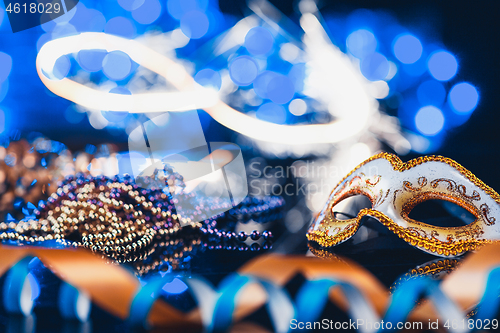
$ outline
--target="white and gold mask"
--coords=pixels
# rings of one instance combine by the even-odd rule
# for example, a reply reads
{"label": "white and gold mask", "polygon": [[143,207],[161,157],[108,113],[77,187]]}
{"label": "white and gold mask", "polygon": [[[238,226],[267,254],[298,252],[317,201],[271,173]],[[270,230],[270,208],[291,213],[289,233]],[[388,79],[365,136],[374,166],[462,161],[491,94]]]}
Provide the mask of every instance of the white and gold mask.
{"label": "white and gold mask", "polygon": [[[455,161],[441,156],[425,156],[403,163],[397,156],[386,153],[380,153],[363,162],[344,178],[333,190],[326,205],[318,215],[308,232],[307,238],[324,247],[329,247],[342,243],[354,235],[359,228],[361,217],[370,216],[378,220],[398,236],[410,244],[422,250],[438,256],[456,256],[477,248],[482,245],[500,240],[500,196],[492,189]],[[456,204],[465,209],[475,216],[475,221],[465,226],[449,227],[440,227],[414,220],[408,216],[412,209],[420,203],[434,199],[445,200]],[[337,219],[334,213],[336,205],[343,200],[354,195],[366,195],[373,206],[369,209],[362,209],[355,218],[344,220]]]}

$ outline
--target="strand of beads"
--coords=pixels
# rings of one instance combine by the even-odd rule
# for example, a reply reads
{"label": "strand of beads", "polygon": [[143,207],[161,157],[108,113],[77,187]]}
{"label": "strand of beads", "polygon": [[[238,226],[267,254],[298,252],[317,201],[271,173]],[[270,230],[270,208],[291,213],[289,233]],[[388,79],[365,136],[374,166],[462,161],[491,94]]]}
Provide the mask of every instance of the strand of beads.
{"label": "strand of beads", "polygon": [[[182,230],[192,230],[200,234],[208,243],[217,241],[226,248],[239,248],[235,243],[243,243],[247,238],[257,242],[261,237],[269,241],[273,235],[267,231],[261,233],[255,230],[251,233],[228,231],[217,228],[218,220],[226,218],[226,214],[221,214],[215,218],[208,219],[210,212],[222,208],[225,204],[212,199],[201,200],[190,193],[182,192],[183,184],[182,177],[167,167],[164,171],[162,180],[166,186],[162,188],[141,189],[130,177],[93,177],[80,175],[67,177],[45,203],[40,204],[40,209],[35,212],[40,219],[8,223],[0,223],[0,240],[9,240],[21,243],[30,243],[54,240],[65,245],[87,248],[94,252],[100,253],[118,262],[127,262],[144,259],[153,252],[155,240],[160,241],[174,237]],[[182,202],[193,208],[184,216],[176,215],[175,206],[177,199],[170,194],[178,190],[177,197],[182,196]],[[255,208],[255,214],[260,214],[270,207],[274,210],[279,203],[276,199],[268,198],[255,201],[264,208]],[[205,219],[201,222],[192,222],[201,218]]]}
{"label": "strand of beads", "polygon": [[[254,235],[255,241],[246,233],[235,234],[231,232],[219,231],[214,231],[213,233],[205,232],[182,232],[173,236],[166,236],[164,239],[154,243],[155,251],[152,251],[151,255],[127,259],[127,262],[134,262],[133,267],[138,275],[144,275],[159,270],[166,270],[171,267],[175,270],[188,267],[188,263],[183,262],[185,258],[205,249],[211,250],[254,251],[271,249],[272,245],[272,234],[266,230],[258,239]],[[257,243],[260,238],[267,239],[261,244]],[[242,240],[247,238],[253,241],[248,243]]]}
{"label": "strand of beads", "polygon": [[265,217],[273,216],[273,214],[280,213],[285,203],[284,199],[281,197],[266,196],[264,197],[247,197],[242,201],[238,207],[233,208],[229,210],[229,216],[237,220],[242,222],[247,221],[251,219],[257,222],[264,223],[269,220]]}
{"label": "strand of beads", "polygon": [[[86,247],[95,252],[103,253],[115,259],[123,258],[146,248],[151,244],[157,233],[159,228],[169,233],[174,233],[179,229],[180,218],[170,210],[168,205],[162,208],[155,207],[141,195],[136,186],[127,181],[122,182],[104,177],[81,177],[74,179],[70,176],[48,200],[46,205],[42,205],[39,220],[22,221],[18,223],[0,224],[0,239],[7,239],[25,242],[45,241],[54,239],[65,245]],[[158,197],[168,203],[169,197],[164,194]],[[189,226],[189,221],[181,221]]]}

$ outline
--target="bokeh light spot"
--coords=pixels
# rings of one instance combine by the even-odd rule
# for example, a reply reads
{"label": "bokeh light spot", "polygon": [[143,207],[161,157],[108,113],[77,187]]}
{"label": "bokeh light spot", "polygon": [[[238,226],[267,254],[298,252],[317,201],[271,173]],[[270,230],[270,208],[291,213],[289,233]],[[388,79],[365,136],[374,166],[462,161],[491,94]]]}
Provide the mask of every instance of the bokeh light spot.
{"label": "bokeh light spot", "polygon": [[138,8],[143,5],[144,1],[145,0],[118,0],[118,4],[123,8],[128,11],[132,11]]}
{"label": "bokeh light spot", "polygon": [[448,81],[456,75],[458,68],[458,63],[454,55],[449,52],[443,50],[439,50],[441,51],[434,52],[429,58],[427,63],[430,74],[437,80],[442,81]]}
{"label": "bokeh light spot", "polygon": [[52,70],[53,75],[56,79],[60,80],[67,76],[69,72],[71,67],[71,63],[68,57],[69,56],[63,55],[57,59],[54,65],[53,72]]}
{"label": "bokeh light spot", "polygon": [[141,24],[150,24],[157,20],[160,16],[162,7],[158,0],[144,0],[144,2],[141,6],[136,9],[132,10],[132,16],[134,20]]}
{"label": "bokeh light spot", "polygon": [[444,116],[441,110],[433,106],[425,106],[418,111],[415,116],[415,125],[418,131],[425,135],[429,136],[433,136],[439,133],[443,129],[445,120]]}
{"label": "bokeh light spot", "polygon": [[290,70],[288,74],[288,76],[292,81],[294,83],[295,91],[300,92],[304,89],[304,82],[306,78],[306,67],[305,63],[298,63],[293,66]]}
{"label": "bokeh light spot", "polygon": [[390,68],[390,64],[385,56],[379,53],[373,53],[373,54],[364,58],[361,62],[361,72],[368,80],[372,81],[383,80],[388,76]]}
{"label": "bokeh light spot", "polygon": [[6,80],[10,73],[12,68],[12,60],[11,56],[3,52],[0,52],[0,83]]}
{"label": "bokeh light spot", "polygon": [[377,41],[373,33],[365,29],[360,29],[353,32],[347,37],[346,44],[348,51],[354,56],[361,59],[368,55],[374,53],[377,47]]}
{"label": "bokeh light spot", "polygon": [[215,88],[216,90],[220,90],[222,84],[222,80],[220,75],[219,72],[209,68],[207,68],[200,70],[194,77],[195,81],[199,84],[203,86],[208,87]]}
{"label": "bokeh light spot", "polygon": [[130,95],[132,94],[129,89],[128,89],[124,87],[114,87],[109,91],[110,93],[126,95]]}
{"label": "bokeh light spot", "polygon": [[[46,32],[51,32],[54,28],[56,26],[56,22],[53,21],[55,20],[51,20],[51,21],[46,22],[40,25],[41,28]],[[66,15],[62,15],[61,17],[65,16]]]}
{"label": "bokeh light spot", "polygon": [[417,90],[417,96],[418,100],[421,105],[433,105],[437,107],[441,107],[446,97],[446,92],[445,88],[441,82],[434,80],[429,80],[420,84]]}
{"label": "bokeh light spot", "polygon": [[469,113],[475,110],[479,100],[479,95],[477,89],[471,84],[466,82],[462,82],[457,84],[453,86],[449,93],[449,102],[453,110],[459,113]]}
{"label": "bokeh light spot", "polygon": [[181,1],[183,0],[167,0],[167,12],[174,18],[178,20],[180,20],[185,13],[182,8]]}
{"label": "bokeh light spot", "polygon": [[74,106],[71,106],[67,108],[64,113],[64,116],[67,121],[72,124],[77,124],[81,122],[85,116],[86,114],[82,112],[79,112],[75,110]]}
{"label": "bokeh light spot", "polygon": [[273,78],[269,81],[267,95],[269,99],[275,103],[280,104],[285,104],[289,102],[293,98],[295,91],[293,83],[287,76],[278,74],[277,76]]}
{"label": "bokeh light spot", "polygon": [[125,78],[130,74],[132,65],[131,60],[128,55],[121,51],[114,51],[107,54],[104,58],[102,63],[103,67],[103,72],[108,78],[112,80],[117,81],[121,80]]}
{"label": "bokeh light spot", "polygon": [[170,282],[165,284],[162,289],[169,294],[180,294],[187,290],[188,288],[186,284],[181,280],[179,278],[175,278]]}
{"label": "bokeh light spot", "polygon": [[[76,27],[71,24],[67,23],[67,24],[56,25],[52,32],[50,34],[52,39],[55,39],[70,36],[79,34],[76,28]],[[99,30],[102,31],[102,30],[103,29]]]}
{"label": "bokeh light spot", "polygon": [[1,108],[0,110],[0,133],[2,133],[4,132],[6,128],[6,124],[5,113]]}
{"label": "bokeh light spot", "polygon": [[[116,123],[121,121],[127,117],[129,113],[127,112],[105,111],[101,111],[103,117],[111,123]],[[123,87],[115,87],[110,90],[109,93],[125,95],[131,95],[132,93],[127,88]]]}
{"label": "bokeh light spot", "polygon": [[257,118],[270,122],[280,124],[284,124],[286,121],[286,113],[285,108],[281,105],[269,102],[264,104],[259,107],[256,114]]}
{"label": "bokeh light spot", "polygon": [[197,10],[198,11],[205,12],[208,6],[208,0],[167,0],[167,10],[170,15],[177,20],[181,20],[182,16],[188,12]]}
{"label": "bokeh light spot", "polygon": [[235,84],[242,86],[246,86],[250,84],[254,81],[258,74],[258,66],[255,60],[248,56],[240,56],[231,61],[229,67],[229,71],[230,77]]}
{"label": "bokeh light spot", "polygon": [[111,34],[124,37],[129,39],[133,38],[136,32],[135,26],[133,24],[130,20],[124,17],[119,16],[113,18],[108,21],[104,29],[107,34]]}
{"label": "bokeh light spot", "polygon": [[244,45],[248,52],[254,55],[262,55],[268,53],[272,49],[274,42],[273,36],[268,29],[261,27],[255,27],[250,29],[246,35]]}
{"label": "bokeh light spot", "polygon": [[6,80],[0,83],[0,102],[2,102],[6,96],[8,92],[9,88],[9,80]]}
{"label": "bokeh light spot", "polygon": [[69,26],[73,25],[76,30],[80,32],[102,32],[104,29],[106,23],[106,19],[100,11],[93,9],[87,9],[83,5],[78,7],[78,9],[74,16],[71,20],[71,24],[65,24],[60,26]]}
{"label": "bokeh light spot", "polygon": [[102,69],[103,61],[105,57],[108,53],[106,50],[80,50],[77,56],[77,60],[80,66],[86,71],[90,72],[94,72],[98,71]]}
{"label": "bokeh light spot", "polygon": [[422,44],[418,38],[410,34],[404,34],[397,37],[395,41],[393,46],[393,50],[394,54],[399,61],[405,64],[410,64],[414,63],[419,60],[422,54],[423,50]]}
{"label": "bokeh light spot", "polygon": [[296,116],[300,116],[304,115],[307,111],[307,104],[304,100],[300,99],[295,99],[291,101],[288,107],[288,108],[290,112],[291,113]]}
{"label": "bokeh light spot", "polygon": [[[67,24],[74,16],[78,10],[78,6],[76,6],[66,12],[65,14],[52,19],[52,20],[48,22],[53,22],[53,23],[58,25],[63,24]],[[57,15],[55,12],[51,15],[49,16],[53,17]],[[43,29],[46,31],[48,30]]]}
{"label": "bokeh light spot", "polygon": [[37,44],[37,52],[39,52],[42,46],[49,41],[52,40],[51,35],[50,33],[44,33],[46,34],[42,34],[38,39]]}
{"label": "bokeh light spot", "polygon": [[188,37],[192,39],[198,39],[204,36],[208,32],[209,26],[209,22],[208,18],[206,14],[198,10],[194,10],[187,13],[183,15],[180,21],[180,26],[183,33]]}
{"label": "bokeh light spot", "polygon": [[264,99],[268,99],[268,90],[269,82],[274,78],[280,75],[276,73],[271,71],[265,71],[259,75],[255,80],[253,84],[253,87],[256,94],[260,97]]}
{"label": "bokeh light spot", "polygon": [[5,12],[0,6],[0,25],[1,27],[5,14],[4,16]]}
{"label": "bokeh light spot", "polygon": [[289,62],[294,63],[296,62],[297,58],[301,55],[301,51],[297,46],[292,43],[283,43],[280,47],[279,54],[282,59]]}

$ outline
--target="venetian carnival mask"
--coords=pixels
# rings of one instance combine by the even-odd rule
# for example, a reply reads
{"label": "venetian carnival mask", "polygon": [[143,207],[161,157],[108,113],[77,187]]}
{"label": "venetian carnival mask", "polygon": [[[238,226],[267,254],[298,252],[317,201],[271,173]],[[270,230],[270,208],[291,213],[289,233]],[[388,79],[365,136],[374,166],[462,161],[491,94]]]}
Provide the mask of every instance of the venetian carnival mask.
{"label": "venetian carnival mask", "polygon": [[[380,153],[363,162],[344,178],[333,190],[326,205],[316,218],[308,232],[307,238],[324,247],[330,247],[341,243],[352,237],[359,228],[362,217],[367,216],[373,217],[406,242],[426,252],[443,257],[457,256],[486,244],[500,240],[500,225],[496,223],[500,213],[500,196],[492,189],[455,161],[441,156],[425,156],[403,163],[397,156],[386,153]],[[449,201],[469,211],[476,219],[466,226],[446,227],[435,226],[412,219],[408,216],[415,206],[425,201],[435,199]],[[335,212],[335,206],[344,199],[356,195],[364,195],[370,199],[372,207],[368,209],[362,209],[355,218],[344,220],[337,219]]]}

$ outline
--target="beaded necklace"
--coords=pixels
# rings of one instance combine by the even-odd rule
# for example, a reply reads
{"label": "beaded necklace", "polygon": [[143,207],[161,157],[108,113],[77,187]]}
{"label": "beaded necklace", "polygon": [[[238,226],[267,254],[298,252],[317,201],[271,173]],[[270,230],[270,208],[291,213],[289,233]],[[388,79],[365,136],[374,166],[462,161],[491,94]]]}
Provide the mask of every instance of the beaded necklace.
{"label": "beaded necklace", "polygon": [[[22,220],[18,222],[0,223],[0,240],[10,240],[22,244],[49,241],[53,240],[67,246],[84,247],[118,262],[129,262],[146,258],[154,249],[155,240],[159,242],[172,242],[181,230],[192,230],[210,242],[217,240],[226,248],[247,247],[242,243],[248,239],[256,241],[262,238],[267,241],[273,238],[271,231],[260,232],[256,230],[250,233],[221,230],[216,226],[221,218],[236,221],[248,220],[253,217],[256,221],[267,222],[266,216],[276,214],[284,204],[284,199],[276,197],[256,198],[246,198],[242,204],[226,213],[211,217],[210,211],[225,208],[228,204],[219,200],[198,198],[192,193],[184,193],[182,177],[166,165],[163,175],[165,187],[141,188],[130,176],[109,178],[104,176],[96,177],[80,175],[67,177],[47,201],[39,204],[39,209],[35,210],[38,219]],[[179,197],[191,207],[186,216],[176,214],[175,205]],[[193,245],[200,244],[213,246],[196,239],[184,249],[189,251]],[[177,191],[176,198],[171,194]]]}

